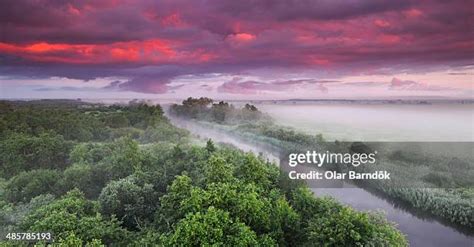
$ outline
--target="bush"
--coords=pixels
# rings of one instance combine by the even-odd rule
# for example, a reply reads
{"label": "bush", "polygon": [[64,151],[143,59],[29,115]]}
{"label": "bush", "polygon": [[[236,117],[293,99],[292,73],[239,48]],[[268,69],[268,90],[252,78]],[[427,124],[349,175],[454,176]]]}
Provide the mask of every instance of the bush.
{"label": "bush", "polygon": [[38,136],[31,136],[19,133],[9,135],[0,142],[0,156],[1,172],[4,177],[10,177],[22,171],[28,171],[41,168],[48,169],[64,169],[68,164],[68,155],[72,147],[72,143],[64,140],[63,136],[52,133],[43,133]]}
{"label": "bush", "polygon": [[204,213],[198,212],[194,214],[190,214],[178,223],[174,232],[164,239],[164,245],[169,246],[253,246],[257,246],[258,242],[256,234],[246,225],[232,219],[227,212],[210,206]]}
{"label": "bush", "polygon": [[97,211],[97,205],[85,199],[83,193],[78,190],[74,190],[69,192],[61,198],[30,213],[21,224],[23,230],[34,232],[51,232],[57,238],[62,239],[66,239],[72,234],[82,241],[87,242],[98,240],[102,241],[105,245],[124,243],[130,233],[120,227],[120,222],[114,218],[106,219]]}
{"label": "bush", "polygon": [[55,170],[41,169],[23,172],[12,178],[8,182],[5,189],[5,197],[8,201],[13,203],[24,202],[29,202],[32,198],[42,194],[58,194],[58,189],[57,185],[59,180],[61,176],[61,173]]}
{"label": "bush", "polygon": [[77,188],[84,192],[86,198],[90,198],[93,199],[98,197],[102,189],[106,184],[108,182],[105,177],[105,172],[100,170],[102,168],[99,166],[94,166],[86,164],[81,164],[77,163],[67,168],[64,172],[59,184],[60,189],[62,194],[72,189]]}
{"label": "bush", "polygon": [[102,213],[106,215],[114,215],[122,221],[124,226],[130,229],[137,229],[138,227],[142,227],[153,220],[153,215],[158,205],[158,197],[151,184],[145,183],[133,175],[126,178],[121,179],[117,181],[113,181],[104,188],[101,193],[98,200]]}

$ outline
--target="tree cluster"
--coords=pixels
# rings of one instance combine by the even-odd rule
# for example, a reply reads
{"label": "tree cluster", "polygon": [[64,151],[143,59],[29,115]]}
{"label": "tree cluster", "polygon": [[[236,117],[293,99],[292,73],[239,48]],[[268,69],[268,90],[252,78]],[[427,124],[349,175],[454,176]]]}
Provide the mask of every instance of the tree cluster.
{"label": "tree cluster", "polygon": [[[0,143],[11,151],[1,153],[2,168],[11,167],[3,171],[0,181],[0,227],[9,232],[40,232],[51,231],[55,237],[54,246],[98,246],[102,245],[125,246],[302,246],[359,246],[363,245],[386,246],[406,246],[406,240],[393,226],[381,217],[367,213],[358,212],[331,199],[315,197],[305,186],[288,180],[276,166],[250,153],[244,153],[233,148],[219,147],[209,140],[204,147],[173,141],[163,141],[144,144],[130,136],[111,139],[88,141],[63,137],[64,132],[51,129],[36,134],[21,128],[16,131],[9,127],[1,133],[9,137]],[[115,113],[118,109],[132,126],[150,127],[167,121],[158,108],[139,106],[140,110],[134,106],[124,107],[113,106],[105,109]],[[147,120],[136,121],[128,117],[136,114],[150,116]],[[24,116],[18,124],[25,126],[34,126]],[[75,109],[82,114],[87,114],[80,108]],[[105,112],[88,114],[100,116]],[[56,111],[61,107],[50,106]],[[48,111],[54,111],[48,107],[43,108]],[[86,128],[92,128],[84,122]]]}
{"label": "tree cluster", "polygon": [[202,97],[198,99],[191,97],[183,101],[181,105],[173,104],[170,108],[170,113],[176,116],[191,119],[210,121],[222,124],[224,123],[228,124],[244,122],[250,122],[264,120],[268,120],[269,117],[260,112],[254,105],[246,104],[242,108],[237,108],[227,102],[221,101],[214,104],[212,99]]}

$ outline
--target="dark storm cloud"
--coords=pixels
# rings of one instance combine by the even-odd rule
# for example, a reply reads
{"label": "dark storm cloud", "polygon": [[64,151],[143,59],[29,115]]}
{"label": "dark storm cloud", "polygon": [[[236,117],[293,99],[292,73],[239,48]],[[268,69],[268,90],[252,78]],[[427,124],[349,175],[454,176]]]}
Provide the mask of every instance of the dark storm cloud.
{"label": "dark storm cloud", "polygon": [[[8,0],[3,2],[0,11],[0,74],[9,77],[47,78],[53,76],[89,80],[100,77],[124,77],[129,79],[108,89],[156,93],[167,92],[170,88],[168,84],[177,76],[210,73],[238,74],[252,69],[267,68],[277,71],[288,68],[301,68],[309,70],[328,70],[342,75],[367,71],[417,71],[445,67],[455,68],[473,63],[474,49],[472,24],[473,20],[473,1],[373,1],[343,0],[235,1],[209,0],[205,1],[153,1],[149,0],[133,1],[106,0],[102,1],[76,0],[45,1]],[[243,86],[266,87],[256,83],[249,83]],[[279,83],[272,83],[273,87],[279,88]]]}
{"label": "dark storm cloud", "polygon": [[400,10],[409,7],[415,1],[408,1],[374,0],[370,1],[356,0],[300,0],[278,1],[271,0],[255,1],[251,0],[233,1],[224,1],[214,0],[213,3],[217,10],[243,18],[260,19],[273,19],[286,21],[291,20],[299,20],[303,19],[318,20],[337,20],[377,13]]}

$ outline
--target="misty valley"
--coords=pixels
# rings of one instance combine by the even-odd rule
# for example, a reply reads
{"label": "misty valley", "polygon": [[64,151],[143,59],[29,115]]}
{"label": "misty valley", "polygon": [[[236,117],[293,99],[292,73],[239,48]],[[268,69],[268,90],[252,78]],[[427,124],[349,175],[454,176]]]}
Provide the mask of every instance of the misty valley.
{"label": "misty valley", "polygon": [[[303,170],[292,173],[288,154],[312,151],[370,155],[377,153],[378,166],[329,163],[317,168],[320,176],[330,180],[343,180],[350,188],[336,188],[349,193],[359,186],[365,194],[357,201],[398,201],[377,209],[410,216],[412,225],[424,225],[417,231],[438,230],[447,233],[445,240],[463,244],[471,241],[474,224],[473,211],[472,163],[443,156],[423,156],[395,147],[378,143],[329,141],[321,134],[309,134],[277,123],[274,118],[250,103],[236,106],[227,102],[215,102],[208,98],[188,98],[181,103],[163,107],[149,102],[134,100],[126,104],[102,104],[71,100],[1,101],[0,106],[0,210],[0,233],[23,232],[51,233],[55,244],[62,246],[117,246],[204,246],[214,244],[241,246],[404,246],[417,241],[429,242],[427,235],[419,237],[406,229],[404,223],[384,212],[361,209],[355,204],[347,203],[337,193],[321,194],[332,186],[314,186],[305,180],[314,175],[307,165],[297,165]],[[27,243],[8,241],[5,246],[27,246]],[[50,244],[51,240],[40,240],[35,243],[41,247]],[[379,171],[374,168],[389,170],[391,175]],[[347,179],[360,180],[349,185]],[[406,209],[399,209],[398,203],[405,205]]]}
{"label": "misty valley", "polygon": [[[2,138],[0,145],[1,178],[0,187],[0,222],[3,236],[10,232],[47,232],[53,236],[55,246],[99,246],[103,245],[144,246],[208,245],[217,243],[236,246],[312,245],[317,243],[335,246],[367,244],[406,246],[405,236],[381,215],[357,211],[330,198],[315,196],[304,183],[290,181],[276,165],[253,153],[245,153],[231,146],[218,145],[212,140],[197,145],[188,131],[175,127],[164,114],[160,106],[135,101],[125,105],[103,105],[74,101],[43,100],[39,101],[2,101],[0,107],[1,116],[0,123]],[[253,120],[261,115],[255,107],[247,106],[236,119]],[[8,241],[3,243],[8,246],[26,246],[28,242]],[[35,243],[40,246],[49,244],[46,239]]]}

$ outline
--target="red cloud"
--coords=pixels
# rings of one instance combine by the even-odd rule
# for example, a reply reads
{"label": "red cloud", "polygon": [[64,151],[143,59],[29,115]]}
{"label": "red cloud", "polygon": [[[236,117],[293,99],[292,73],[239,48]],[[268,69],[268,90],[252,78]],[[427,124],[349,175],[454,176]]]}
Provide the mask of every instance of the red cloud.
{"label": "red cloud", "polygon": [[386,44],[390,44],[399,43],[401,41],[401,37],[396,35],[391,35],[383,34],[378,37],[378,40],[382,43]]}
{"label": "red cloud", "polygon": [[56,62],[76,64],[99,64],[110,63],[139,62],[154,63],[171,61],[177,57],[177,54],[166,41],[159,40],[155,40],[124,42],[120,42],[109,44],[52,44],[43,42],[26,45],[18,45],[14,44],[0,43],[0,53],[12,54],[21,57],[38,62]]}
{"label": "red cloud", "polygon": [[[297,69],[342,75],[382,71],[386,73],[406,72],[444,68],[458,68],[472,63],[474,54],[474,42],[472,38],[472,1],[440,1],[430,0],[419,2],[404,0],[399,1],[379,0],[341,2],[337,1],[321,1],[316,4],[308,0],[296,1],[208,0],[205,5],[195,1],[163,1],[158,4],[154,1],[143,0],[131,1],[53,1],[39,0],[35,1],[17,0],[0,7],[0,21],[3,25],[0,40],[1,74],[46,77],[57,76],[92,79],[101,76],[116,76],[131,78],[130,83],[140,83],[133,78],[149,77],[150,72],[160,76],[163,71],[172,71],[165,82],[177,76],[190,74],[213,73],[237,74],[256,69]],[[266,85],[255,82],[239,83],[226,85],[231,92],[233,87],[240,89],[267,90]],[[163,90],[141,85],[135,88],[159,92]]]}
{"label": "red cloud", "polygon": [[390,25],[391,24],[387,21],[379,19],[378,19],[374,21],[374,24],[379,27],[383,28],[385,27],[389,27]]}
{"label": "red cloud", "polygon": [[404,14],[408,17],[412,18],[421,16],[423,14],[420,10],[416,9],[410,9],[406,11],[404,11]]}
{"label": "red cloud", "polygon": [[236,34],[232,34],[227,36],[227,40],[228,39],[232,41],[242,42],[246,42],[254,40],[256,37],[257,36],[247,33],[238,33]]}

